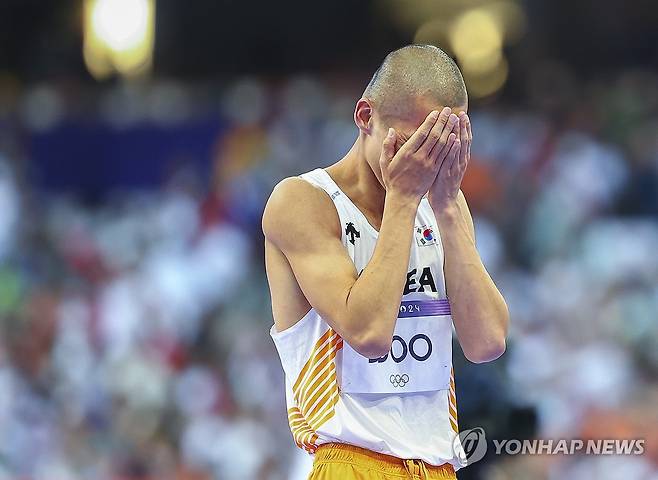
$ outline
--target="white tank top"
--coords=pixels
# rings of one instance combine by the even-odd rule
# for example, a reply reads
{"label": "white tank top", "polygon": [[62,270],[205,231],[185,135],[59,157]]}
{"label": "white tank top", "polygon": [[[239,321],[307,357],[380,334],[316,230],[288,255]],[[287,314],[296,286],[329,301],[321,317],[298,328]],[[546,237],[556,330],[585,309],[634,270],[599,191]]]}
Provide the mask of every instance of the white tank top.
{"label": "white tank top", "polygon": [[[289,424],[296,444],[312,454],[320,444],[331,442],[345,443],[405,459],[420,459],[432,465],[451,463],[457,469],[462,465],[453,451],[453,442],[458,431],[456,398],[452,366],[452,324],[443,271],[443,250],[435,217],[428,201],[424,197],[417,210],[406,283],[389,355],[371,361],[355,351],[312,309],[293,326],[278,333],[273,325],[270,332],[280,356],[285,374],[286,394]],[[326,191],[336,206],[342,229],[342,242],[359,273],[365,268],[374,251],[378,234],[362,213],[340,189],[324,169],[316,169],[300,177]]]}

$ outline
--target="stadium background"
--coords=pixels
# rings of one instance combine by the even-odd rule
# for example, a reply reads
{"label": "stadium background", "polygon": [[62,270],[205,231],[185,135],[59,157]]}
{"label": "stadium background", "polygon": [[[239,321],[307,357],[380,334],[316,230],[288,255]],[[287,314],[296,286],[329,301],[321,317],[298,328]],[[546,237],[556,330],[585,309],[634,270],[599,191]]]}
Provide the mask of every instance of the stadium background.
{"label": "stadium background", "polygon": [[479,247],[486,265],[508,301],[512,322],[507,354],[491,365],[468,365],[457,347],[455,363],[461,429],[483,425],[489,438],[646,438],[643,456],[493,456],[459,472],[460,479],[658,479],[658,39],[658,7],[651,1],[388,0],[313,2],[268,2],[140,0],[3,1],[0,7],[0,479],[303,479],[308,460],[295,450],[284,417],[283,374],[267,330],[272,322],[262,258],[261,210],[270,190],[281,178],[336,161],[356,136],[351,110],[370,76],[387,51],[414,41],[442,45],[461,63],[469,89],[475,137],[472,162],[463,186],[474,213]]}

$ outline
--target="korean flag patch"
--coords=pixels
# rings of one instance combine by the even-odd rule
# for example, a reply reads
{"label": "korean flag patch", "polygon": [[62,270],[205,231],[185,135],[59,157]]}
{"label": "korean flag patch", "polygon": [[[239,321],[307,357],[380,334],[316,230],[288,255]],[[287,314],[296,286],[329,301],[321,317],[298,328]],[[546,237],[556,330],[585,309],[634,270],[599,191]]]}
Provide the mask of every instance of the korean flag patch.
{"label": "korean flag patch", "polygon": [[431,226],[424,225],[420,226],[417,226],[415,232],[416,241],[419,246],[425,246],[429,245],[436,244],[436,237]]}

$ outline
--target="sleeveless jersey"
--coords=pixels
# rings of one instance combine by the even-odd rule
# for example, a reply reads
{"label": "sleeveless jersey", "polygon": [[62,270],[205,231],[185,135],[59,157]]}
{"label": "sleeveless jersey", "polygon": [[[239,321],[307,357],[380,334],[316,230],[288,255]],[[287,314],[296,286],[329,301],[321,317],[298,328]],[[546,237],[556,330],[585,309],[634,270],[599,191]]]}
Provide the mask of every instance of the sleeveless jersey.
{"label": "sleeveless jersey", "polygon": [[[296,445],[312,454],[323,443],[336,442],[349,444],[405,459],[420,459],[432,465],[451,463],[457,469],[462,466],[461,455],[454,454],[453,443],[461,450],[458,437],[457,410],[452,362],[452,322],[443,271],[443,250],[435,217],[427,199],[423,197],[416,214],[407,278],[390,352],[379,359],[369,359],[354,351],[313,308],[293,326],[280,332],[273,326],[270,332],[279,354],[285,374],[286,396],[289,423]],[[363,214],[341,190],[324,169],[316,169],[300,177],[326,191],[335,205],[342,228],[342,242],[359,273],[365,268],[374,251],[378,234]]]}

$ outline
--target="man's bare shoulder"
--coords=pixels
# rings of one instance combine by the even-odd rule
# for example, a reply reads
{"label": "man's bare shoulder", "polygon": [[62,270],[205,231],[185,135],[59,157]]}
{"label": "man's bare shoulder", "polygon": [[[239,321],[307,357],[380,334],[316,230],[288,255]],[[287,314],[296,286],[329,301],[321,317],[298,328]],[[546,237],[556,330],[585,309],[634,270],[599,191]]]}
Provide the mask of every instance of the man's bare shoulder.
{"label": "man's bare shoulder", "polygon": [[318,240],[318,234],[336,236],[340,237],[340,225],[337,213],[332,201],[327,193],[322,189],[299,177],[289,177],[284,179],[275,186],[266,204],[262,221],[263,233],[268,240],[281,248],[285,247],[291,241],[298,243],[313,239]]}

